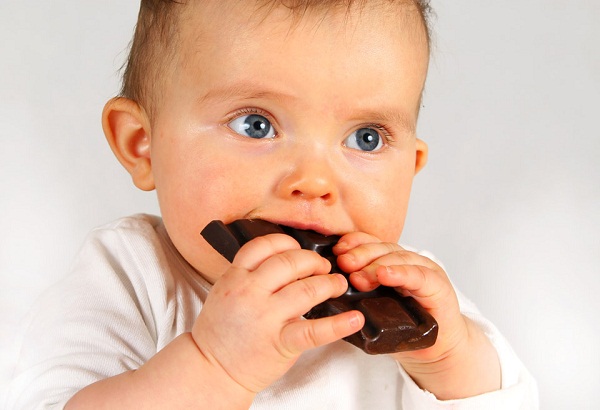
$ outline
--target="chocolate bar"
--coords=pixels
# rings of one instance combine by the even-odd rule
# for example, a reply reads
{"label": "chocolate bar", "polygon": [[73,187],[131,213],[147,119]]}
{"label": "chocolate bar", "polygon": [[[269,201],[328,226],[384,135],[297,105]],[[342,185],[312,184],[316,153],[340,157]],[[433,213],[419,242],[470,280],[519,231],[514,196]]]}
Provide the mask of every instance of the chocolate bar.
{"label": "chocolate bar", "polygon": [[[364,292],[358,291],[350,283],[348,289],[342,296],[330,299],[314,307],[303,316],[310,319],[332,316],[349,310],[360,310],[366,318],[365,327],[343,339],[370,354],[381,354],[422,349],[432,346],[437,339],[438,325],[434,318],[411,297],[404,297],[390,287],[380,286],[372,291]],[[260,220],[240,219],[228,224],[218,220],[212,221],[202,230],[201,234],[213,248],[231,262],[241,247],[253,238],[273,233],[282,233],[291,236],[299,242],[301,248],[315,251],[330,261],[332,266],[331,273],[340,273],[348,277],[337,265],[332,249],[339,239],[336,235],[325,236],[313,231],[297,229]]]}

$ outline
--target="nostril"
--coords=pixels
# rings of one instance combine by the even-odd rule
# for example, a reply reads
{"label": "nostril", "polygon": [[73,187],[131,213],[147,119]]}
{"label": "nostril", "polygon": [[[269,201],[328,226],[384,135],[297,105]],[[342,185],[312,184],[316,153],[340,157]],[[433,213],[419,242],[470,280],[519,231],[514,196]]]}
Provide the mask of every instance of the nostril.
{"label": "nostril", "polygon": [[[294,190],[290,193],[292,197],[304,198],[308,198],[309,196],[309,195],[301,190]],[[332,197],[332,193],[327,193],[322,195],[310,196],[311,198],[319,198],[325,201],[329,201]]]}

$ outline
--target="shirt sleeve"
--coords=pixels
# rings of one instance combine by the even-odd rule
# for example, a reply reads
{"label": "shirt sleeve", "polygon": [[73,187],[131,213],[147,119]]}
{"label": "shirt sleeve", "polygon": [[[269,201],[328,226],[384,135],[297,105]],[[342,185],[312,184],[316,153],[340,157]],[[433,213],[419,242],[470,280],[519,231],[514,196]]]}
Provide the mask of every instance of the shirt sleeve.
{"label": "shirt sleeve", "polygon": [[[531,410],[539,408],[539,403],[537,385],[535,381],[513,350],[508,342],[491,322],[482,316],[476,306],[455,288],[459,302],[461,312],[481,328],[497,351],[502,371],[502,385],[500,390],[464,399],[442,401],[437,399],[434,394],[421,389],[399,364],[400,372],[403,380],[402,409],[437,410],[451,409],[456,410],[469,410],[484,409],[489,410],[512,409]],[[424,252],[420,253],[435,261],[435,259],[431,254]]]}

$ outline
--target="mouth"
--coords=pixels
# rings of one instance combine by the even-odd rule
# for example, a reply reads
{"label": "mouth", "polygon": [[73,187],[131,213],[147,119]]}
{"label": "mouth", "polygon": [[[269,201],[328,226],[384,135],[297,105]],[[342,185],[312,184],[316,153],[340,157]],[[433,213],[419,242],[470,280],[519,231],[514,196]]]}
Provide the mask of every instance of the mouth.
{"label": "mouth", "polygon": [[312,222],[293,220],[295,219],[276,219],[266,218],[263,220],[273,223],[277,225],[286,226],[290,228],[306,231],[312,231],[324,236],[336,235],[340,235],[338,230],[331,229],[324,225],[324,223],[311,221]]}
{"label": "mouth", "polygon": [[[302,249],[312,250],[321,253],[335,245],[338,241],[339,237],[335,235],[328,235],[322,234],[312,229],[294,228],[289,225],[285,225],[282,223],[276,223],[263,219],[254,218],[248,219],[239,219],[226,223],[220,220],[213,220],[201,231],[201,235],[213,248],[230,262],[233,262],[236,254],[244,244],[257,237],[270,234],[286,234],[296,240]],[[294,223],[297,226],[307,227],[314,225]]]}

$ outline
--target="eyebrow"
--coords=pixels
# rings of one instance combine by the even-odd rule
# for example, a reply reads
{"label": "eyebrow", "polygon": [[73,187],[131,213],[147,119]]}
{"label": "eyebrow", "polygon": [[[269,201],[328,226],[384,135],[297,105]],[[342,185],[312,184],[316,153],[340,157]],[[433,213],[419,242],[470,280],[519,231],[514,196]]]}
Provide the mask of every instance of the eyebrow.
{"label": "eyebrow", "polygon": [[[208,91],[198,99],[199,104],[203,104],[215,100],[229,101],[234,99],[242,101],[257,99],[269,99],[281,102],[289,102],[298,98],[288,93],[267,89],[245,81],[243,82],[235,83],[212,89]],[[416,133],[416,120],[413,120],[410,115],[402,111],[391,109],[376,110],[367,108],[363,109],[358,108],[350,117],[350,120],[365,121],[373,123],[392,124],[396,124],[401,128],[411,133]]]}
{"label": "eyebrow", "polygon": [[281,92],[267,90],[262,87],[252,85],[247,82],[235,83],[218,88],[215,88],[210,90],[198,99],[198,103],[205,103],[209,101],[217,99],[226,101],[234,99],[240,100],[263,99],[272,99],[278,101],[288,101],[296,98],[292,95]]}
{"label": "eyebrow", "polygon": [[369,122],[387,124],[394,124],[398,126],[402,129],[411,133],[416,133],[416,120],[413,120],[410,115],[402,111],[392,109],[384,110],[374,110],[366,109],[358,112],[358,115],[353,115],[352,118],[360,120],[367,119]]}

